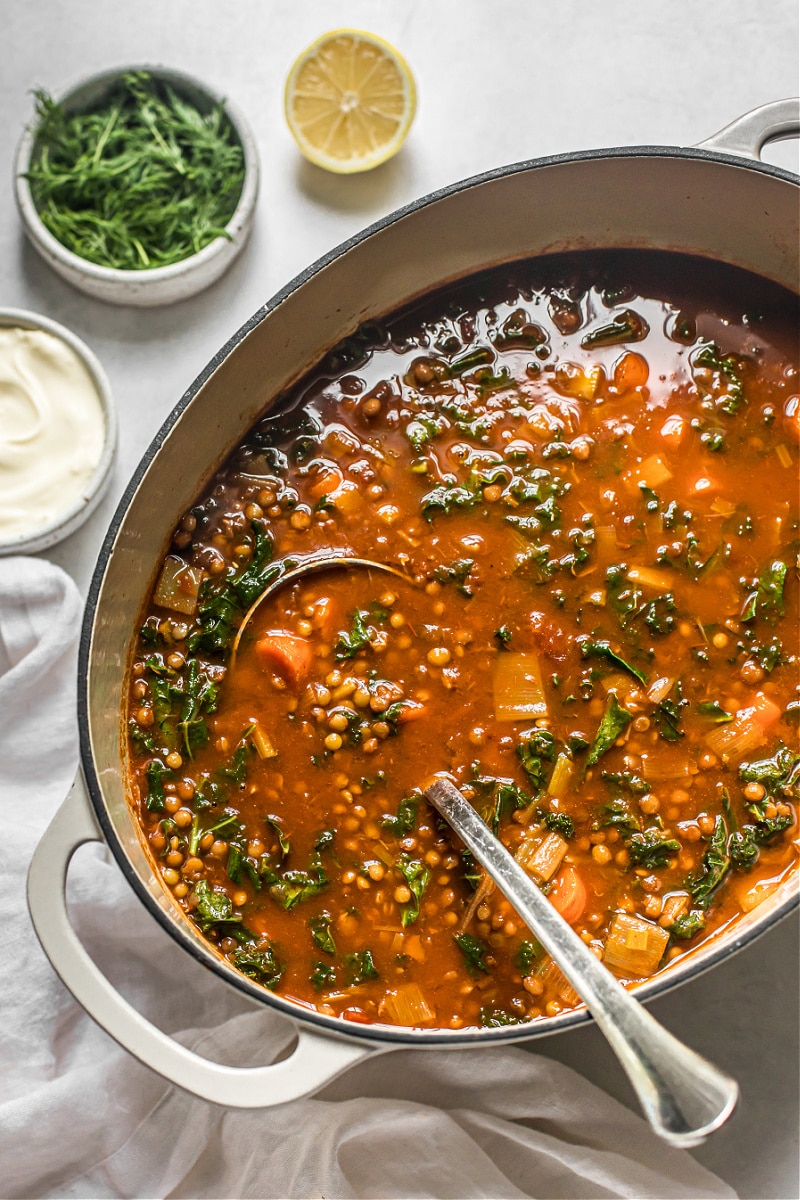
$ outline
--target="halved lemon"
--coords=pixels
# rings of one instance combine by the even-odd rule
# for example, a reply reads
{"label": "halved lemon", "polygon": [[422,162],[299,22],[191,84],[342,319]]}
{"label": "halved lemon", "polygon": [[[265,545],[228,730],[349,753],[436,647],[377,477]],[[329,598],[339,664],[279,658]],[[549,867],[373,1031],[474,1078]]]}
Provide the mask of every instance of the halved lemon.
{"label": "halved lemon", "polygon": [[298,56],[289,73],[285,90],[285,110],[287,122],[300,150],[313,163],[336,173],[354,173],[368,170],[390,159],[402,146],[415,114],[416,94],[413,77],[406,62],[396,49],[374,34],[352,29],[339,29],[323,35]]}

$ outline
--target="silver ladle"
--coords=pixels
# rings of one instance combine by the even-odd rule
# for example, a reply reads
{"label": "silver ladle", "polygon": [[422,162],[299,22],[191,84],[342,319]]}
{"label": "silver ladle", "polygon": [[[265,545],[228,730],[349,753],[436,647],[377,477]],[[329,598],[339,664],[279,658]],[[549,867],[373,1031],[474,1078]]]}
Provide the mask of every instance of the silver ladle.
{"label": "silver ladle", "polygon": [[[438,776],[424,790],[425,795],[483,867],[581,997],[626,1072],[652,1129],[667,1142],[682,1149],[699,1145],[733,1113],[740,1093],[736,1082],[666,1031],[593,954],[447,777]],[[259,595],[246,614],[235,637],[231,659],[232,667],[244,631],[259,606],[283,587],[322,570],[359,568],[392,574],[413,586],[415,582],[396,567],[339,553],[309,559],[275,579]]]}
{"label": "silver ladle", "polygon": [[241,639],[246,628],[256,611],[262,603],[282,588],[309,575],[332,569],[348,569],[358,568],[388,573],[400,578],[405,583],[415,587],[413,579],[397,568],[390,565],[337,553],[307,559],[292,569],[280,575],[268,585],[258,596],[246,613],[239,627],[232,646],[230,667],[233,668]]}
{"label": "silver ladle", "polygon": [[425,795],[469,849],[582,998],[626,1072],[652,1129],[671,1145],[686,1148],[699,1145],[728,1119],[737,1104],[739,1090],[736,1082],[666,1031],[592,953],[448,778],[439,777],[423,790]]}

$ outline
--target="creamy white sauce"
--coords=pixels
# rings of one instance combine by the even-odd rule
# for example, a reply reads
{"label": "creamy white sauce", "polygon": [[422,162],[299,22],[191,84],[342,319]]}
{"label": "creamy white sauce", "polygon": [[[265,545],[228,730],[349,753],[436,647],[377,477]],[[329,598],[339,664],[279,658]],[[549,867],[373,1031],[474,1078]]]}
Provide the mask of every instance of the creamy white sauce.
{"label": "creamy white sauce", "polygon": [[71,509],[86,492],[87,485],[102,456],[105,434],[105,419],[100,397],[86,366],[71,347],[52,334],[40,330],[0,326],[0,541],[35,533]]}

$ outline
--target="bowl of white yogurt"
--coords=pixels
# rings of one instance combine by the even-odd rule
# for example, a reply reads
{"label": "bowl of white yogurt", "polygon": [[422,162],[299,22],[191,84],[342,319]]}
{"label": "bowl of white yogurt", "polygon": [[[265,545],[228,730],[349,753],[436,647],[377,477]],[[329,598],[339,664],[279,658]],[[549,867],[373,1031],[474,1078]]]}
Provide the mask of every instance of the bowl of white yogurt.
{"label": "bowl of white yogurt", "polygon": [[99,361],[84,343],[65,327],[34,312],[0,307],[0,555],[42,551],[72,533],[93,511],[110,481],[117,440],[116,413],[109,382]]}

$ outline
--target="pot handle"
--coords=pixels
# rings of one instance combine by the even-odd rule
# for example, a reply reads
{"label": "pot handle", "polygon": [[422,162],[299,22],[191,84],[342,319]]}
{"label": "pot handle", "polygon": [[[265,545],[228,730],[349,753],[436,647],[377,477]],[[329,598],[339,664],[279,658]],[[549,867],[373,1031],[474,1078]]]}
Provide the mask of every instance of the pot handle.
{"label": "pot handle", "polygon": [[724,152],[759,162],[762,148],[768,142],[798,137],[800,133],[800,98],[795,97],[771,102],[754,109],[740,117],[709,138],[697,144],[697,148]]}
{"label": "pot handle", "polygon": [[144,1018],[112,986],[85,951],[69,921],[66,905],[65,887],[70,860],[80,844],[104,840],[88,798],[80,767],[71,791],[38,844],[28,872],[27,899],[33,926],[46,955],[68,989],[94,1020],[129,1053],[174,1084],[210,1102],[234,1108],[266,1108],[289,1102],[311,1093],[375,1050],[364,1045],[333,1039],[298,1027],[296,1047],[288,1058],[266,1067],[234,1068],[210,1061],[184,1047]]}

